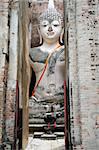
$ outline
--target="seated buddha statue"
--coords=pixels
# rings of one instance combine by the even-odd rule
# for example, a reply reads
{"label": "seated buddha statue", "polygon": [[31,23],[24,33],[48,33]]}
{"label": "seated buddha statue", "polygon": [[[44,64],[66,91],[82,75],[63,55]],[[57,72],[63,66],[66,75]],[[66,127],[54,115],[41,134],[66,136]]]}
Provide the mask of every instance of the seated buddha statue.
{"label": "seated buddha statue", "polygon": [[[36,78],[36,82],[32,93],[32,97],[37,101],[41,102],[45,101],[48,102],[50,101],[52,107],[52,102],[55,107],[54,110],[58,107],[60,108],[63,102],[64,96],[64,80],[65,62],[64,51],[64,47],[62,39],[63,35],[63,18],[62,14],[58,12],[55,8],[54,3],[52,0],[50,0],[48,6],[47,10],[40,15],[38,19],[39,23],[39,31],[41,36],[42,42],[42,44],[41,45],[37,47],[31,48],[29,53],[30,59],[30,64],[32,68],[35,73]],[[54,105],[57,103],[57,106]]]}

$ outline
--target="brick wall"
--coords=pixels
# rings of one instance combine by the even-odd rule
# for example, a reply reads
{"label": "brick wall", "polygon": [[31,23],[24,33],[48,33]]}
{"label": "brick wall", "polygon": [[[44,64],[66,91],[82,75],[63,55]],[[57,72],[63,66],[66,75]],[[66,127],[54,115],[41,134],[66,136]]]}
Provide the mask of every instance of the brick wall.
{"label": "brick wall", "polygon": [[77,1],[73,0],[74,1],[67,1],[68,3],[68,21],[69,27],[68,29],[69,33],[68,37],[69,63],[69,70],[70,92],[71,90],[70,94],[71,116],[71,133],[72,137],[73,149],[77,149],[82,150],[80,149],[89,150],[98,150],[99,146],[99,50],[98,52],[99,46],[99,36],[98,32],[99,28],[99,10],[98,12],[99,5],[99,1],[97,0],[91,0],[85,1],[87,0],[81,1],[82,0]]}
{"label": "brick wall", "polygon": [[3,140],[4,126],[4,117],[5,113],[4,115],[5,98],[6,82],[6,73],[5,75],[6,69],[6,56],[8,52],[8,0],[5,0],[5,2],[2,0],[0,2],[0,146]]}
{"label": "brick wall", "polygon": [[18,16],[17,12],[18,10],[16,6],[17,6],[17,3],[13,0],[11,4],[10,2],[12,1],[6,0],[1,0],[0,3],[0,45],[0,150],[4,144],[8,144],[11,149],[11,146],[15,140],[15,123],[16,105],[16,90],[17,72],[17,46],[18,40],[17,42],[18,26]]}

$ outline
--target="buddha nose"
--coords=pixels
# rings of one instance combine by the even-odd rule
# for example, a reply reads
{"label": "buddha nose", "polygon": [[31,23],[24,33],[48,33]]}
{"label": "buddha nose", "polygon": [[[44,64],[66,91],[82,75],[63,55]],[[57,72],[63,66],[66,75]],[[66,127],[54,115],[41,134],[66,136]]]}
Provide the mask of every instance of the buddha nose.
{"label": "buddha nose", "polygon": [[48,29],[49,32],[53,31],[52,27],[50,25]]}

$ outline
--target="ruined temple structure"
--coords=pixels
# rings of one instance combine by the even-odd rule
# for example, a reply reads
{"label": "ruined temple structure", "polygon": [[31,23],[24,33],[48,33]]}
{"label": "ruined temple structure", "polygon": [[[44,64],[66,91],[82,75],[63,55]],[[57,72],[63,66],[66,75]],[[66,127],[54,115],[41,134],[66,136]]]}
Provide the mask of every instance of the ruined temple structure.
{"label": "ruined temple structure", "polygon": [[[64,29],[65,59],[65,79],[64,88],[65,86],[64,95],[64,123],[65,145],[66,150],[98,150],[99,148],[99,0],[64,0],[64,6],[61,0],[55,0],[55,7],[61,11],[63,6],[64,10],[63,14],[64,16]],[[0,0],[0,150],[17,150],[21,149],[25,150],[28,142],[29,132],[29,97],[30,89],[31,73],[29,61],[29,51],[30,47],[37,46],[39,42],[38,33],[35,24],[37,23],[36,16],[43,12],[46,8],[49,0]],[[33,114],[34,112],[32,108]]]}

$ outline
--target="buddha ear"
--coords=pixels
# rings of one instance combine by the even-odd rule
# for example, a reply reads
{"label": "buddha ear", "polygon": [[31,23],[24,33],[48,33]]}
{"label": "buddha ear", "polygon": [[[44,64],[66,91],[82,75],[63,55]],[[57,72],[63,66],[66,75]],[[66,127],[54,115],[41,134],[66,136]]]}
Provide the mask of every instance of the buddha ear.
{"label": "buddha ear", "polygon": [[41,45],[43,43],[43,39],[41,35],[39,27],[37,27],[37,30],[39,34],[40,42],[39,44]]}
{"label": "buddha ear", "polygon": [[60,43],[63,44],[64,38],[63,40],[64,36],[64,28],[63,28],[61,33],[60,36]]}

